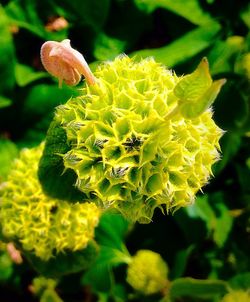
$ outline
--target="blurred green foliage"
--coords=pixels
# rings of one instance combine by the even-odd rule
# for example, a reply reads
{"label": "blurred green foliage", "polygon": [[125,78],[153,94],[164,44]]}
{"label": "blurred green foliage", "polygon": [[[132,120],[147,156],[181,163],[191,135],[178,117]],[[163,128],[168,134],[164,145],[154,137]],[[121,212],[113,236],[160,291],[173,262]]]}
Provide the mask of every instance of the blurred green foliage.
{"label": "blurred green foliage", "polygon": [[[208,58],[213,78],[226,78],[227,82],[213,105],[215,121],[226,132],[221,140],[222,159],[214,168],[214,178],[198,197],[194,205],[178,211],[172,216],[164,216],[157,211],[150,225],[130,225],[118,215],[104,216],[96,232],[97,240],[101,248],[98,259],[88,272],[71,274],[60,279],[57,284],[58,296],[54,289],[40,296],[41,301],[117,301],[160,301],[161,297],[143,297],[133,292],[126,282],[126,268],[130,255],[141,249],[149,249],[161,254],[170,267],[171,297],[161,301],[218,301],[229,287],[246,290],[250,288],[250,217],[250,102],[249,98],[250,62],[250,6],[247,0],[174,0],[42,0],[1,0],[0,7],[0,186],[3,186],[12,161],[17,156],[19,148],[37,145],[45,137],[55,106],[63,103],[78,92],[68,87],[58,88],[57,82],[46,73],[42,67],[39,56],[40,47],[44,41],[70,39],[73,46],[83,54],[93,70],[102,60],[111,60],[122,52],[138,58],[152,56],[158,61],[175,70],[178,75],[191,73],[204,55]],[[36,272],[25,257],[22,265],[14,264],[4,250],[0,250],[0,285],[1,297],[6,297],[5,301],[38,301],[29,289]]]}

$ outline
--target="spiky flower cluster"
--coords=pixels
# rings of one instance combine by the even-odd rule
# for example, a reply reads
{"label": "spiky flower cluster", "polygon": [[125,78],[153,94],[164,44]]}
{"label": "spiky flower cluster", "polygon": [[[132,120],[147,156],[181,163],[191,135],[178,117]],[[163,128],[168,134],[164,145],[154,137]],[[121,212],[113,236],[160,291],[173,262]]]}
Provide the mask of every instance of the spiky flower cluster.
{"label": "spiky flower cluster", "polygon": [[[213,121],[211,109],[207,109],[198,116],[186,118],[180,113],[173,114],[178,106],[179,99],[173,91],[181,79],[172,72],[166,69],[151,58],[137,62],[125,56],[120,56],[113,61],[102,64],[95,73],[96,85],[89,85],[84,88],[80,97],[71,99],[57,109],[56,119],[66,131],[68,142],[71,148],[63,157],[65,168],[73,169],[77,176],[76,186],[99,205],[106,207],[114,207],[131,220],[142,222],[149,222],[156,207],[160,207],[169,210],[185,206],[193,202],[195,195],[208,181],[210,177],[212,164],[219,159],[219,142],[222,132]],[[195,89],[186,82],[187,90],[192,94],[196,94]]]}
{"label": "spiky flower cluster", "polygon": [[221,302],[250,302],[250,292],[241,290],[236,290],[231,292],[230,292],[224,296]]}
{"label": "spiky flower cluster", "polygon": [[69,250],[73,251],[80,250],[86,247],[90,239],[94,238],[94,230],[99,220],[100,211],[94,203],[76,203],[72,204],[67,202],[47,197],[43,192],[37,177],[38,163],[43,151],[43,143],[39,146],[32,149],[25,149],[21,151],[20,158],[15,161],[6,183],[1,194],[1,202],[0,217],[2,232],[7,239],[12,240],[20,244],[23,249],[34,254],[43,260],[47,260],[58,253]]}
{"label": "spiky flower cluster", "polygon": [[139,250],[132,258],[132,260],[128,267],[127,272],[127,282],[136,290],[141,292],[146,295],[154,294],[160,291],[165,287],[167,283],[167,279],[168,269],[166,264],[159,254],[154,252],[150,250]]}

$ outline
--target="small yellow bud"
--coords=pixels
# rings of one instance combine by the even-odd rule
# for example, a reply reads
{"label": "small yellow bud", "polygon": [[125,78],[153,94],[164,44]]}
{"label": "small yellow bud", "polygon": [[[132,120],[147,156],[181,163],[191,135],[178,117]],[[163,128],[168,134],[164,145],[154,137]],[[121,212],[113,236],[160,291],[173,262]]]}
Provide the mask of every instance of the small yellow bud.
{"label": "small yellow bud", "polygon": [[136,290],[141,292],[146,295],[154,294],[162,290],[166,285],[168,281],[167,280],[168,269],[167,265],[160,255],[150,250],[139,250],[136,255],[132,257],[132,260],[128,267],[127,274],[127,282]]}

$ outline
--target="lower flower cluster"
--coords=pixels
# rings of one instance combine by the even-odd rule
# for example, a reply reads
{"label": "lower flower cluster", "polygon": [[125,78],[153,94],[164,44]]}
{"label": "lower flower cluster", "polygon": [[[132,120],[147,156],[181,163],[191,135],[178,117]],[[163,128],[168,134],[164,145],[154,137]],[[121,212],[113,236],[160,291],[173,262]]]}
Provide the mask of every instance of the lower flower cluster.
{"label": "lower flower cluster", "polygon": [[96,205],[90,202],[80,203],[79,202],[73,203],[48,197],[43,192],[37,176],[38,164],[44,148],[44,143],[34,149],[25,149],[21,151],[20,158],[15,160],[12,169],[1,193],[1,202],[0,217],[2,232],[7,239],[16,242],[24,250],[32,253],[41,259],[46,261],[60,252],[75,251],[83,249],[87,246],[89,241],[94,238],[94,231],[99,221],[100,211]]}

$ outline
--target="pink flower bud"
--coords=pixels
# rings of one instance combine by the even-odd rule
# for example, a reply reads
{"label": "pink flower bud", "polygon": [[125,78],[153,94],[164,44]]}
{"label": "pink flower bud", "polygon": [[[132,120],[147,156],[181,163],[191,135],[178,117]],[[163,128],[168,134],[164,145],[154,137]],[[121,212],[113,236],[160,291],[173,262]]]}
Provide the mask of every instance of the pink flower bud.
{"label": "pink flower bud", "polygon": [[63,81],[68,85],[74,86],[78,84],[80,80],[82,75],[85,77],[88,84],[91,85],[95,84],[95,79],[87,63],[81,53],[80,53],[71,47],[69,39],[66,39],[61,42],[52,41],[48,41],[43,44],[41,48],[41,60],[43,64],[45,69],[52,75],[59,79],[59,87],[61,87]]}

